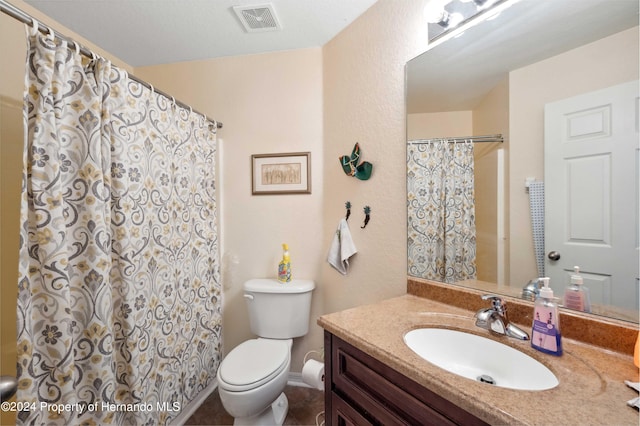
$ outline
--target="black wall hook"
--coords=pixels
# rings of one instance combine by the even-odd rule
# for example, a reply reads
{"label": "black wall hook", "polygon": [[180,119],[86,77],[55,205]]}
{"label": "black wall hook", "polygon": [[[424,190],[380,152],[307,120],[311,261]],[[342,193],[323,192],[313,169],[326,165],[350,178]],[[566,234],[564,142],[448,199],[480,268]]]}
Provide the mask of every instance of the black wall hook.
{"label": "black wall hook", "polygon": [[362,227],[361,225],[361,229],[363,229],[366,227],[370,220],[370,214],[371,210],[369,206],[365,206],[363,210],[364,210],[365,216],[364,223]]}

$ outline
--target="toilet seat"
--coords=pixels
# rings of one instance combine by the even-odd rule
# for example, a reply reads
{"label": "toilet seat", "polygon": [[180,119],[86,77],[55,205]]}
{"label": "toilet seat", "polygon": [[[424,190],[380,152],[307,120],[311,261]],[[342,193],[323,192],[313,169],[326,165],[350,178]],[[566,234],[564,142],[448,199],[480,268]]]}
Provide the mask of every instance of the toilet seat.
{"label": "toilet seat", "polygon": [[258,387],[270,381],[287,367],[291,350],[286,340],[252,339],[242,343],[232,350],[223,360],[219,368],[218,377],[220,381],[220,386],[227,390],[236,392],[247,391]]}

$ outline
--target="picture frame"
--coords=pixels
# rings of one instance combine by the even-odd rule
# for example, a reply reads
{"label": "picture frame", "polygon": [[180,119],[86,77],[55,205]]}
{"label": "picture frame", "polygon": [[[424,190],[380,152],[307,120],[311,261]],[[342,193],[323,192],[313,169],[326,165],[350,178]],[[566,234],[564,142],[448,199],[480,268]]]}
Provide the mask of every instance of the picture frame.
{"label": "picture frame", "polygon": [[254,154],[251,156],[252,168],[252,195],[302,194],[311,194],[311,152],[295,152],[293,153],[259,154]]}

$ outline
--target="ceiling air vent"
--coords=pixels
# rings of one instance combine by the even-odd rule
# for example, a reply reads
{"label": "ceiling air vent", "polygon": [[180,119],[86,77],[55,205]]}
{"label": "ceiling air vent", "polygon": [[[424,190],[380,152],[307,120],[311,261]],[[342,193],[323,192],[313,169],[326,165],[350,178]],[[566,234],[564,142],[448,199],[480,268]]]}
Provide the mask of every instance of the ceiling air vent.
{"label": "ceiling air vent", "polygon": [[278,20],[272,4],[260,4],[262,5],[244,6],[238,6],[232,7],[238,16],[243,26],[247,32],[263,32],[280,30],[281,26]]}

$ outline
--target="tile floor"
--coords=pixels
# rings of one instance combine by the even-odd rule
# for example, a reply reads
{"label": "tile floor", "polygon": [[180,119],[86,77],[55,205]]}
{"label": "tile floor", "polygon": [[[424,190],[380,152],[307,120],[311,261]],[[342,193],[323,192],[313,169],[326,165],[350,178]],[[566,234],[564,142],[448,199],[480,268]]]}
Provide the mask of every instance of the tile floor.
{"label": "tile floor", "polygon": [[[316,416],[324,410],[324,392],[314,389],[298,386],[286,386],[285,393],[289,402],[289,410],[284,425],[289,425],[312,426],[316,425]],[[226,425],[233,425],[233,417],[226,413],[220,401],[217,388],[204,402],[187,421],[185,425],[211,426]],[[319,416],[319,425],[324,419],[324,415]]]}

